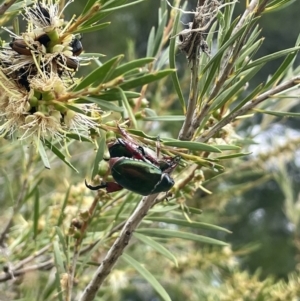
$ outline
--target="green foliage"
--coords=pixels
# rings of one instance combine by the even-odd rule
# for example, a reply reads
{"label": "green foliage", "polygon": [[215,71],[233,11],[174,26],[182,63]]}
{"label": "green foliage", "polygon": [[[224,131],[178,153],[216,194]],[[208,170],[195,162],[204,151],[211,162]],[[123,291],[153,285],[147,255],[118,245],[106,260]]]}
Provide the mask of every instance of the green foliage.
{"label": "green foliage", "polygon": [[[264,248],[263,231],[257,230],[255,210],[267,210],[268,205],[256,204],[254,196],[263,185],[275,183],[284,198],[278,207],[284,208],[285,225],[293,226],[293,236],[286,239],[298,256],[300,227],[299,196],[289,172],[289,165],[297,166],[295,153],[299,145],[299,138],[286,136],[283,145],[271,145],[266,153],[261,153],[254,143],[256,132],[262,141],[275,124],[300,115],[293,110],[298,103],[299,68],[294,68],[300,46],[299,36],[293,46],[262,56],[258,55],[263,43],[259,24],[266,14],[283,8],[294,1],[251,1],[238,18],[235,13],[237,1],[204,1],[200,7],[189,7],[190,3],[161,1],[158,13],[158,24],[144,34],[147,44],[145,57],[139,57],[130,47],[106,58],[97,53],[106,51],[102,44],[90,53],[75,54],[72,42],[81,42],[85,51],[90,41],[84,36],[94,32],[95,41],[115,21],[114,16],[145,1],[109,0],[90,0],[85,3],[76,0],[80,13],[73,19],[61,23],[52,16],[48,19],[46,7],[55,3],[18,1],[1,12],[1,25],[8,24],[26,6],[25,14],[47,23],[45,27],[28,18],[26,32],[19,29],[18,39],[4,41],[0,57],[1,67],[0,128],[1,204],[0,257],[3,271],[0,275],[0,293],[5,292],[7,300],[122,300],[129,299],[150,300],[155,297],[161,300],[299,300],[299,258],[293,259],[294,266],[282,275],[258,269],[261,258],[274,259]],[[145,197],[123,190],[109,194],[104,189],[92,194],[84,185],[85,177],[96,183],[113,181],[109,171],[107,147],[117,137],[131,139],[145,148],[160,150],[163,159],[180,156],[182,160],[172,174],[175,184],[169,193]],[[257,85],[255,81],[262,69],[279,59],[283,60],[274,73]],[[191,8],[192,23],[185,29],[180,29],[180,19]],[[249,242],[242,230],[248,222],[256,238]],[[258,259],[249,272],[244,267],[252,254]],[[287,244],[276,249],[285,254],[290,254]],[[120,29],[112,43],[116,46],[123,33]],[[242,238],[236,243],[233,238],[240,229]],[[46,43],[41,42],[41,32],[51,40]],[[22,80],[27,66],[30,70],[24,84]],[[79,66],[84,75],[80,78],[76,73]],[[253,209],[252,221],[246,207]],[[59,1],[59,12],[65,1]]]}

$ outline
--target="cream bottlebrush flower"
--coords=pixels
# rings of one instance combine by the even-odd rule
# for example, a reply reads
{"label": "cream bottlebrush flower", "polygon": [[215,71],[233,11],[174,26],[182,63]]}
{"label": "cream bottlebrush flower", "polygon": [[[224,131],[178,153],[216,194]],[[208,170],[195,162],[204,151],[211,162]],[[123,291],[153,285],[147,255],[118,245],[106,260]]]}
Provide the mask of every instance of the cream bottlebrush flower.
{"label": "cream bottlebrush flower", "polygon": [[26,89],[18,87],[15,82],[7,78],[5,74],[0,71],[0,112],[1,120],[3,120],[3,123],[0,127],[0,134],[2,137],[6,135],[11,136],[20,126],[24,124],[26,116],[29,114],[30,106],[27,99],[28,97]]}
{"label": "cream bottlebrush flower", "polygon": [[19,128],[24,132],[20,139],[25,139],[32,136],[37,138],[43,140],[50,137],[53,139],[58,138],[63,138],[63,130],[59,118],[60,113],[57,111],[53,111],[48,114],[45,114],[41,112],[36,112],[30,115],[25,118],[25,123]]}
{"label": "cream bottlebrush flower", "polygon": [[[72,107],[76,108],[81,111],[82,111],[82,113],[72,110],[68,110],[65,115],[64,121],[65,121],[66,126],[70,132],[74,132],[80,135],[80,133],[87,133],[91,129],[96,129],[102,112],[95,104],[72,104]],[[96,117],[90,117],[92,116],[98,116]]]}
{"label": "cream bottlebrush flower", "polygon": [[1,89],[0,106],[0,116],[2,117],[3,123],[0,127],[0,132],[1,136],[7,135],[12,136],[16,131],[19,139],[24,139],[34,135],[42,139],[49,137],[62,137],[63,133],[63,129],[60,120],[60,112],[53,107],[47,108],[48,112],[44,113],[36,110],[40,108],[36,104],[38,103],[35,98],[23,87],[18,86],[15,82],[8,78],[0,71],[0,85]]}
{"label": "cream bottlebrush flower", "polygon": [[[71,77],[71,73],[78,70],[80,58],[77,57],[83,50],[81,42],[79,38],[71,33],[66,32],[71,23],[66,23],[60,17],[58,4],[53,1],[37,1],[34,6],[25,8],[24,17],[27,21],[27,31],[19,35],[7,30],[14,39],[0,51],[0,62],[2,70],[6,75],[14,80],[19,84],[24,86],[29,91],[29,80],[41,72],[55,72],[61,77]],[[20,76],[23,79],[20,81]]]}
{"label": "cream bottlebrush flower", "polygon": [[18,86],[15,82],[8,78],[0,71],[0,83],[2,92],[0,99],[0,115],[5,122],[0,127],[0,134],[3,136],[7,134],[12,135],[16,132],[19,139],[36,138],[43,140],[48,138],[53,139],[63,139],[67,133],[72,133],[88,135],[88,131],[92,128],[96,128],[102,111],[95,104],[75,104],[73,99],[68,99],[68,91],[62,79],[55,73],[51,73],[47,75],[36,76],[29,80],[30,93],[23,87]]}
{"label": "cream bottlebrush flower", "polygon": [[[36,7],[27,7],[26,6],[24,15],[25,19],[35,27],[35,29],[42,29],[45,31],[50,31],[63,25],[64,21],[63,19],[60,19],[58,7],[58,3],[51,3],[51,1],[42,1],[38,1],[35,6]],[[50,4],[46,4],[49,3],[50,2]],[[68,4],[70,3],[69,1]]]}
{"label": "cream bottlebrush flower", "polygon": [[[95,104],[79,104],[75,103],[73,99],[69,99],[66,96],[68,92],[62,79],[55,73],[51,73],[49,77],[44,76],[41,78],[37,77],[33,78],[30,82],[31,87],[36,91],[42,93],[42,98],[46,100],[43,102],[43,106],[48,105],[46,106],[54,108],[60,111],[61,116],[61,120],[63,127],[66,132],[75,132],[78,134],[83,133],[87,134],[87,131],[92,128],[96,128],[102,112]],[[67,99],[69,100],[61,102],[60,99]]]}
{"label": "cream bottlebrush flower", "polygon": [[28,23],[26,32],[19,35],[10,32],[13,39],[7,48],[0,49],[0,65],[2,81],[2,97],[0,101],[0,115],[5,122],[0,129],[1,135],[17,133],[20,139],[33,138],[44,139],[48,138],[61,139],[68,133],[87,134],[90,129],[97,126],[101,110],[93,104],[76,104],[67,90],[74,82],[71,74],[79,68],[78,56],[82,50],[80,39],[67,31],[71,23],[64,22],[59,12],[58,1],[37,1],[33,6],[25,8],[24,16]]}
{"label": "cream bottlebrush flower", "polygon": [[[38,135],[42,137],[49,135],[53,137],[61,137],[62,134],[70,133],[83,134],[88,134],[89,129],[98,127],[97,126],[101,111],[95,104],[76,104],[72,99],[68,99],[68,92],[62,79],[55,73],[50,73],[48,77],[44,75],[41,77],[34,77],[30,82],[30,87],[35,91],[36,95],[40,95],[41,100],[35,101],[35,110],[37,111],[34,119],[28,117],[27,120],[31,120],[28,124],[29,126],[38,124],[42,127],[41,121],[48,123],[49,128],[44,128],[38,131]],[[36,127],[31,128],[24,126],[29,132],[35,131]],[[39,112],[43,112],[44,113],[36,114]],[[96,117],[89,117],[91,116],[98,116]]]}
{"label": "cream bottlebrush flower", "polygon": [[[79,64],[79,60],[77,56],[82,52],[82,45],[79,39],[75,36],[71,34],[66,34],[66,32],[71,23],[70,22],[65,25],[64,20],[60,18],[63,11],[59,13],[58,3],[51,1],[38,1],[34,7],[28,8],[25,9],[24,17],[28,22],[28,34],[45,46],[47,53],[55,54],[48,57],[48,64],[51,58],[64,69],[68,70],[68,68],[75,72]],[[70,0],[65,7],[72,2]],[[47,58],[43,61],[47,62]]]}

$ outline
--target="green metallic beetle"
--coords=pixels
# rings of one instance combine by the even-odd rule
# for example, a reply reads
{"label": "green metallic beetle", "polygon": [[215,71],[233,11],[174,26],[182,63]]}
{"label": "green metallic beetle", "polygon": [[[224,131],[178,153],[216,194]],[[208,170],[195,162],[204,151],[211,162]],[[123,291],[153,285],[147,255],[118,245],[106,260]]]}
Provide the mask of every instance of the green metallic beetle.
{"label": "green metallic beetle", "polygon": [[147,149],[139,145],[131,138],[128,138],[126,131],[122,130],[121,132],[126,139],[118,139],[114,142],[108,145],[111,159],[110,157],[109,163],[112,176],[116,182],[106,182],[96,186],[86,185],[89,189],[94,190],[105,188],[108,193],[120,190],[124,188],[144,196],[157,193],[169,191],[174,185],[174,181],[170,174],[178,164],[180,160],[180,156],[176,156],[172,158],[159,159],[155,158]]}

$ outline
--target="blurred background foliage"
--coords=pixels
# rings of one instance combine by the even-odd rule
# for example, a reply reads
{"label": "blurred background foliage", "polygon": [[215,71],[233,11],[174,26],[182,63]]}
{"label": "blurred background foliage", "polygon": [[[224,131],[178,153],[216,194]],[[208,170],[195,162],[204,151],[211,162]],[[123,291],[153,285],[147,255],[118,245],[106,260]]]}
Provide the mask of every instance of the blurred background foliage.
{"label": "blurred background foliage", "polygon": [[[239,123],[237,133],[245,143],[245,151],[251,152],[248,157],[223,162],[226,169],[223,174],[202,184],[214,194],[208,195],[199,189],[187,205],[203,210],[200,221],[220,225],[233,233],[194,229],[197,234],[203,234],[230,243],[230,246],[220,247],[172,239],[167,241],[161,238],[167,248],[177,258],[178,266],[158,255],[152,248],[140,243],[135,239],[128,249],[132,257],[144,264],[166,289],[173,301],[186,300],[299,300],[300,292],[299,274],[300,262],[300,151],[299,118],[272,118],[268,115],[258,114]],[[84,187],[84,180],[90,173],[95,156],[95,150],[90,144],[77,142],[70,144],[71,163],[79,170],[78,174],[53,157],[50,170],[45,170],[35,151],[28,146],[18,142],[10,143],[1,138],[0,143],[0,200],[2,225],[9,217],[10,209],[17,199],[21,199],[20,212],[14,219],[14,225],[8,238],[8,244],[13,245],[12,249],[22,254],[22,246],[29,244],[33,252],[37,243],[34,237],[41,231],[43,235],[38,237],[39,242],[54,234],[54,226],[65,198],[66,188],[73,185],[68,196],[67,214],[63,223],[63,231],[67,231],[71,220],[79,209],[86,208],[93,198],[93,194]],[[105,55],[105,61],[121,53],[125,54],[125,61],[146,56],[148,35],[152,27],[157,25],[160,0],[149,0],[110,14],[105,20],[112,24],[99,32],[83,34],[82,43],[86,52],[99,52]],[[292,5],[271,14],[266,14],[259,23],[262,29],[261,34],[265,39],[256,57],[263,56],[293,46],[300,31],[299,15],[300,1],[295,1]],[[146,281],[121,259],[109,277],[97,300],[132,300],[152,301],[161,299]],[[46,285],[37,289],[40,293],[32,292],[32,276],[28,279],[24,276],[12,284],[0,283],[0,300],[34,300],[37,295],[47,297],[47,290],[51,291],[51,284],[46,271],[38,274],[40,278],[35,280]],[[170,78],[164,78],[161,82],[152,84],[146,94],[149,105],[162,115],[178,115],[180,107],[173,101],[176,97]],[[142,127],[148,135],[167,134],[176,138],[181,125],[173,122],[157,123],[144,122]],[[189,71],[184,54],[177,52],[176,61],[183,91],[188,94],[189,82]],[[260,83],[280,65],[282,58],[267,64],[256,76],[248,89]],[[39,211],[45,215],[36,227],[30,224],[36,197],[41,198]],[[84,1],[75,1],[66,12],[66,19],[83,11]],[[22,194],[32,182],[37,182],[39,186],[39,196],[30,196],[24,200]],[[90,226],[91,236],[101,230],[101,219],[96,219]],[[30,228],[37,230],[33,236],[31,231],[20,241],[14,240],[18,233]],[[12,254],[2,252],[2,266],[9,265]],[[80,69],[80,76],[89,73],[96,66],[92,64]],[[89,278],[86,271],[76,285],[82,288]],[[236,4],[236,15],[245,10],[245,0]],[[186,10],[194,10],[197,1],[189,1]],[[299,112],[299,99],[288,110]],[[186,14],[181,21],[186,24],[191,20]],[[99,250],[93,256],[100,259],[102,255]],[[295,62],[296,68],[300,61],[299,55]],[[15,252],[13,260],[19,256]],[[103,247],[107,248],[106,241]]]}

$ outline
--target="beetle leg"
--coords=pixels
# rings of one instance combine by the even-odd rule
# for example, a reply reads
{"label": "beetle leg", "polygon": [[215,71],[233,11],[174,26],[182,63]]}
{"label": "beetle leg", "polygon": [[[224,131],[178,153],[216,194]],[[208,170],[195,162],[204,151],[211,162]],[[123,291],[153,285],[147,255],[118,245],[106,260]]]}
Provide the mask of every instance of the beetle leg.
{"label": "beetle leg", "polygon": [[93,186],[87,183],[86,179],[85,178],[85,183],[86,187],[90,189],[91,190],[98,190],[102,188],[107,188],[107,183],[103,182],[99,185],[95,186]]}
{"label": "beetle leg", "polygon": [[126,131],[122,128],[121,128],[119,124],[117,124],[117,126],[122,136],[124,137],[128,140],[130,140],[130,141],[135,143],[135,142],[132,138],[132,137],[128,135]]}
{"label": "beetle leg", "polygon": [[[123,140],[119,138],[116,140],[121,144],[132,154],[133,158],[147,162],[149,161],[145,160],[145,156],[146,154],[144,148],[141,146],[133,147],[132,147],[130,143],[127,143]],[[126,135],[128,134],[125,131]],[[134,144],[136,145],[135,141]]]}
{"label": "beetle leg", "polygon": [[176,168],[179,163],[181,159],[181,156],[176,156],[169,161],[171,162],[168,162],[169,166],[169,167],[164,170],[164,173],[168,173],[169,174]]}
{"label": "beetle leg", "polygon": [[123,187],[117,183],[115,182],[107,182],[106,185],[106,191],[109,193],[119,191],[123,189]]}
{"label": "beetle leg", "polygon": [[98,190],[104,188],[106,188],[107,193],[109,193],[121,190],[123,189],[123,187],[117,183],[113,182],[103,182],[99,185],[95,186],[93,186],[87,183],[86,179],[85,182],[85,184],[87,188],[89,188],[91,190]]}

